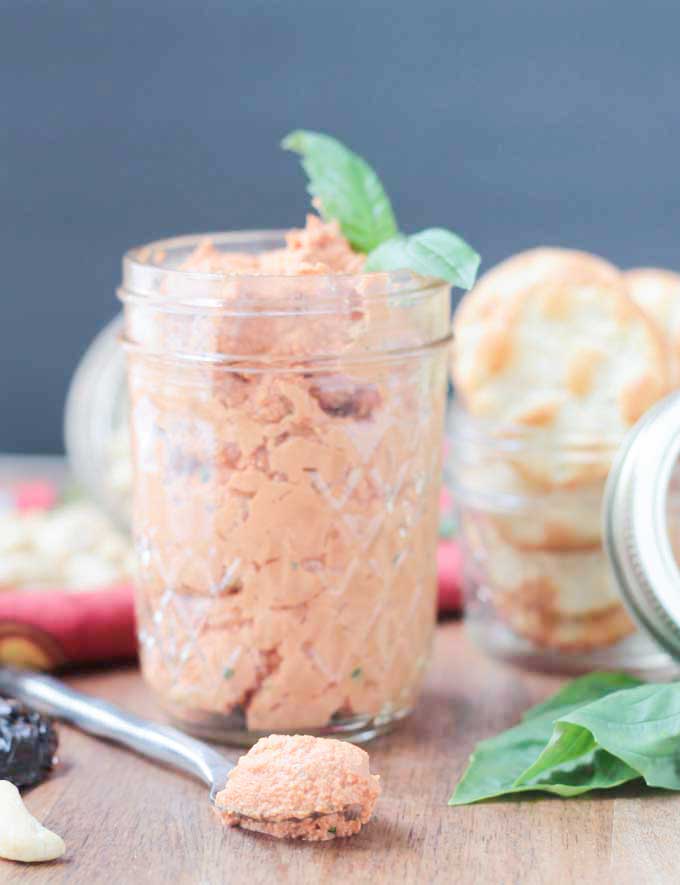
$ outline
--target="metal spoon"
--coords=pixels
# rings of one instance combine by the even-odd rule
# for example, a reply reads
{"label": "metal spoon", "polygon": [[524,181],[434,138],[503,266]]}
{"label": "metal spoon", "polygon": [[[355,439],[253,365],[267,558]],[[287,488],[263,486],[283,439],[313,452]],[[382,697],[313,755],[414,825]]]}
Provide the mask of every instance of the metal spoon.
{"label": "metal spoon", "polygon": [[211,747],[168,726],[155,724],[121,710],[109,703],[75,691],[54,678],[8,667],[0,667],[0,694],[18,699],[41,712],[67,722],[85,732],[125,746],[145,756],[186,772],[207,784],[210,789],[210,800],[214,805],[217,792],[224,788],[228,774],[235,765]]}
{"label": "metal spoon", "polygon": [[[211,747],[169,726],[155,724],[123,711],[109,703],[72,689],[52,677],[7,667],[0,667],[0,696],[13,697],[48,715],[71,724],[84,732],[121,744],[144,756],[182,770],[209,785],[211,803],[220,811],[216,801],[216,794],[224,788],[228,773],[236,766]],[[360,806],[350,804],[333,811],[313,812],[305,817],[284,819],[297,823],[306,820],[316,820],[342,814],[347,821],[355,820],[361,812]],[[262,817],[255,818],[230,809],[246,826],[249,822],[266,823],[282,823]]]}

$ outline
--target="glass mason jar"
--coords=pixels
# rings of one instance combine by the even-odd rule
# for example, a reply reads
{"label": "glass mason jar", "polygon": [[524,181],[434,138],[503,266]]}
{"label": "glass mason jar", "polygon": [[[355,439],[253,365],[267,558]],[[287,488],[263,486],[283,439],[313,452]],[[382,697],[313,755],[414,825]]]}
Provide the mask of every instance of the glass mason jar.
{"label": "glass mason jar", "polygon": [[125,534],[129,534],[130,518],[131,476],[127,389],[124,357],[121,350],[122,317],[116,316],[99,333],[91,343],[77,367],[69,388],[64,415],[64,440],[71,472],[80,485]]}
{"label": "glass mason jar", "polygon": [[[670,660],[648,634],[639,631],[630,617],[603,546],[601,514],[607,476],[622,441],[618,438],[572,439],[560,449],[543,444],[537,431],[517,428],[500,434],[455,403],[448,419],[450,446],[447,474],[456,508],[463,555],[466,625],[477,644],[496,657],[536,669],[574,674],[596,669],[622,669],[630,672],[667,674],[672,668]],[[677,526],[678,498],[672,492],[668,500],[669,527]]]}
{"label": "glass mason jar", "polygon": [[[365,740],[383,732],[412,710],[428,658],[436,609],[436,552],[450,303],[448,285],[408,273],[318,276],[248,276],[186,271],[178,268],[204,238],[190,236],[153,244],[126,254],[120,296],[124,306],[134,484],[133,526],[139,563],[136,597],[142,674],[175,720],[187,730],[217,740],[247,744],[270,732],[300,732]],[[256,252],[281,246],[284,237],[276,232],[214,234],[211,240],[219,250]]]}

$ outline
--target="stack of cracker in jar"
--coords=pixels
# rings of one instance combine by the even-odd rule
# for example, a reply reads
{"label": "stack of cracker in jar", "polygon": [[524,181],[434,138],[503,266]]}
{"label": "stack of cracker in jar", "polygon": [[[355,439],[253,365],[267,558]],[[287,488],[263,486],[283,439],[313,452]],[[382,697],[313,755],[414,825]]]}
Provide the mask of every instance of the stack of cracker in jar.
{"label": "stack of cracker in jar", "polygon": [[478,580],[495,613],[517,635],[541,647],[571,652],[585,652],[616,643],[634,630],[610,575],[602,545],[600,512],[605,479],[622,438],[645,411],[674,386],[680,386],[680,276],[653,268],[622,272],[604,259],[580,251],[539,247],[516,255],[487,272],[463,299],[455,315],[452,371],[457,398],[466,420],[480,427],[486,443],[459,461],[457,484],[475,493],[475,507],[460,506],[462,540],[484,573]]}

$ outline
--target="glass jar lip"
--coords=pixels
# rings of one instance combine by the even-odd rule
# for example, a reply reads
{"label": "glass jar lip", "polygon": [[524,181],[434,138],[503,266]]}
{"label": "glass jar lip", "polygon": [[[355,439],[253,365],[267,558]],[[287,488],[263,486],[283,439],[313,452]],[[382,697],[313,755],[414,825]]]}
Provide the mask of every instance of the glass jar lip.
{"label": "glass jar lip", "polygon": [[508,454],[520,452],[543,451],[547,448],[557,451],[570,452],[586,460],[589,455],[600,457],[604,454],[615,454],[626,435],[615,434],[607,435],[598,430],[588,433],[573,433],[563,438],[558,448],[548,432],[543,432],[539,429],[513,424],[500,424],[479,417],[469,412],[459,397],[455,395],[450,407],[449,426],[450,435],[456,440],[476,447]]}
{"label": "glass jar lip", "polygon": [[624,602],[634,618],[676,661],[680,659],[680,599],[677,592],[680,572],[670,541],[667,507],[671,485],[671,479],[680,454],[680,391],[675,391],[651,408],[629,433],[610,471],[605,490],[602,516],[604,545],[612,572],[616,579]]}
{"label": "glass jar lip", "polygon": [[[277,300],[290,300],[291,286],[295,285],[316,290],[324,295],[314,297],[314,305],[309,304],[312,313],[320,303],[347,301],[348,290],[355,289],[367,301],[389,295],[391,300],[426,297],[432,290],[450,286],[444,279],[422,276],[411,270],[321,274],[260,274],[198,271],[173,266],[162,262],[169,252],[185,253],[208,241],[228,251],[247,251],[253,254],[285,246],[285,229],[254,229],[250,230],[222,231],[187,234],[153,241],[130,249],[123,255],[123,282],[118,295],[124,301],[141,299],[166,303],[172,301],[173,307],[222,307],[226,299],[220,290],[230,283],[261,289],[265,293],[280,289],[289,294]],[[158,293],[160,277],[174,289],[172,299]],[[306,312],[303,305],[297,303],[295,312]],[[176,297],[178,287],[182,297]]]}

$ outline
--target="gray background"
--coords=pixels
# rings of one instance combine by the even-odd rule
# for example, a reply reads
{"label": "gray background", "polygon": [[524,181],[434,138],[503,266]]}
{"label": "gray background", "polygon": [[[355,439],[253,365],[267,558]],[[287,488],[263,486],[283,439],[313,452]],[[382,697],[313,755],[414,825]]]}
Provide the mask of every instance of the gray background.
{"label": "gray background", "polygon": [[441,224],[459,231],[482,252],[485,266],[524,246],[552,243],[589,248],[625,265],[656,263],[680,269],[680,2],[664,0],[517,0],[332,0],[139,0],[135,2],[0,0],[0,234],[2,310],[0,317],[0,451],[59,451],[63,401],[70,374],[90,338],[114,312],[120,257],[126,247],[169,234],[210,229],[283,226],[301,222],[307,203],[297,161],[276,147],[283,133],[297,126],[330,130],[378,166],[405,230]]}

